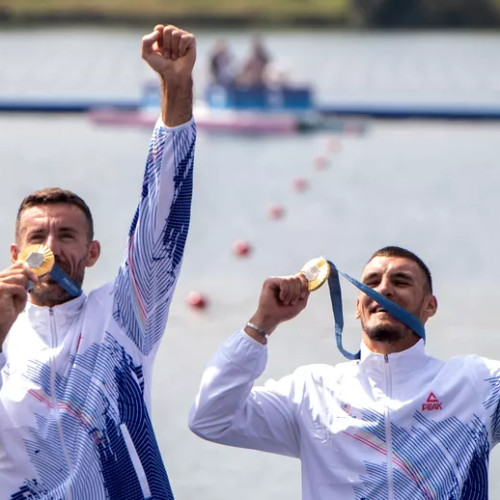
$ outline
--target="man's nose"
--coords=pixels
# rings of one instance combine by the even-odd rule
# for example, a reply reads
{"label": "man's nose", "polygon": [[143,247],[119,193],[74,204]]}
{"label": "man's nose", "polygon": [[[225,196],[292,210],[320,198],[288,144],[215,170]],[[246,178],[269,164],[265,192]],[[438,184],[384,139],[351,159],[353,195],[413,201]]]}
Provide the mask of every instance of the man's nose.
{"label": "man's nose", "polygon": [[59,248],[58,250],[57,240],[53,234],[49,234],[46,239],[45,244],[45,245],[51,249],[54,254],[58,254]]}
{"label": "man's nose", "polygon": [[389,296],[392,295],[392,286],[390,281],[387,277],[383,277],[385,278],[382,278],[377,289],[378,292],[385,296]]}

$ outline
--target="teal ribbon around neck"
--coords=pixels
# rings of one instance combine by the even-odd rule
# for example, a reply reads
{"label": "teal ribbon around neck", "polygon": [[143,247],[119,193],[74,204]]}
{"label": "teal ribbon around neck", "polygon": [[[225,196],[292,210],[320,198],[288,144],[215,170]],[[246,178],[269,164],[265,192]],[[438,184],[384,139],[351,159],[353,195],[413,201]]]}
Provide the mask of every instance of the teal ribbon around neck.
{"label": "teal ribbon around neck", "polygon": [[385,309],[389,313],[404,324],[420,337],[425,340],[425,330],[424,326],[417,317],[396,303],[365,284],[340,271],[331,261],[327,260],[330,267],[330,273],[328,278],[328,282],[335,324],[335,332],[337,347],[344,357],[351,360],[360,359],[360,350],[356,353],[352,353],[343,348],[342,335],[344,325],[342,299],[339,275],[341,275]]}

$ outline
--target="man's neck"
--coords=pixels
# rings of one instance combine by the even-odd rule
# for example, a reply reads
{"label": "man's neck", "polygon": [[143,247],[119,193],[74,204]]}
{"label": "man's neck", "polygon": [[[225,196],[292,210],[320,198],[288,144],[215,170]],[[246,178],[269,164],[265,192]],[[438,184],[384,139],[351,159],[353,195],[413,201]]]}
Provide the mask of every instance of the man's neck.
{"label": "man's neck", "polygon": [[64,304],[72,300],[74,300],[74,297],[69,297],[63,300],[45,300],[35,297],[31,294],[29,294],[29,302],[34,305],[38,307],[48,307],[50,308]]}
{"label": "man's neck", "polygon": [[412,332],[411,335],[405,336],[405,337],[394,342],[382,341],[378,341],[370,338],[367,334],[363,333],[363,341],[369,350],[375,353],[380,354],[389,354],[401,352],[406,350],[414,346],[421,339],[417,335]]}

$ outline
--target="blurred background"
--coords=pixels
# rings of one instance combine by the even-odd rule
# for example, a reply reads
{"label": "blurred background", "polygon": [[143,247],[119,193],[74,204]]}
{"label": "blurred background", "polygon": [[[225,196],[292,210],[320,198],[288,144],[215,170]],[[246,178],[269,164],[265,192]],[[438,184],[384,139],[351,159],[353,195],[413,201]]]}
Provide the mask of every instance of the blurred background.
{"label": "blurred background", "polygon": [[430,27],[444,28],[463,27],[497,27],[500,20],[499,0],[441,0],[437,2],[432,0],[278,0],[272,2],[261,0],[220,0],[216,3],[202,0],[185,0],[181,2],[164,2],[160,0],[144,0],[139,4],[131,0],[0,0],[0,14],[3,22],[101,22],[118,24],[157,23],[159,17],[166,16],[174,23],[219,26],[259,26],[266,25],[273,26],[334,26],[347,28]]}
{"label": "blurred background", "polygon": [[[140,58],[140,40],[157,22],[173,22],[196,33],[199,53],[194,74],[196,105],[201,106],[213,77],[210,61],[215,46],[223,41],[231,55],[233,71],[244,66],[256,36],[262,42],[274,72],[311,91],[314,109],[360,105],[357,115],[335,114],[303,133],[294,130],[238,132],[199,128],[192,219],[183,267],[166,333],[158,355],[153,388],[153,419],[176,497],[181,500],[300,499],[300,465],[298,460],[206,443],[189,432],[186,420],[204,367],[219,344],[248,320],[256,305],[262,281],[269,275],[296,273],[308,259],[323,254],[356,278],[372,251],[391,243],[411,248],[427,262],[434,276],[439,312],[428,324],[428,351],[442,359],[471,352],[499,359],[498,325],[500,236],[498,229],[500,170],[500,123],[495,117],[500,106],[500,63],[499,2],[368,0],[253,1],[164,3],[152,1],[0,1],[0,158],[3,184],[0,236],[4,267],[8,265],[16,211],[22,197],[38,188],[57,185],[79,192],[92,208],[104,254],[88,273],[85,285],[87,291],[113,278],[123,254],[126,233],[139,195],[146,152],[152,126],[141,119],[99,125],[91,116],[95,107],[125,107],[138,118],[145,88],[155,77]],[[269,365],[262,379],[282,377],[300,364],[342,362],[335,348],[333,319],[326,287],[312,295],[308,307],[299,318],[281,327],[269,340]],[[359,326],[353,317],[356,291],[344,281],[345,344],[353,351],[360,342]],[[500,455],[492,452],[490,499],[500,498]],[[416,109],[428,111],[403,119],[384,119],[369,112],[373,110]],[[432,110],[449,110],[450,117],[432,118]],[[453,110],[468,111],[478,119],[453,116]]]}

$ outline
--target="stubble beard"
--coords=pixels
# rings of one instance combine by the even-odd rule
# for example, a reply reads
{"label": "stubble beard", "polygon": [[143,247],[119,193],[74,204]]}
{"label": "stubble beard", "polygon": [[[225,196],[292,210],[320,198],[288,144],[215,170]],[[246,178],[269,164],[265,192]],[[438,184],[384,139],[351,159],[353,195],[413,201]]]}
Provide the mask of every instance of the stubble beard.
{"label": "stubble beard", "polygon": [[[393,317],[390,319],[385,319],[372,326],[369,326],[362,323],[363,332],[373,341],[378,342],[382,342],[393,345],[414,333],[407,325]],[[423,299],[416,310],[417,311],[421,308]],[[417,314],[413,311],[409,311],[415,315]]]}
{"label": "stubble beard", "polygon": [[[52,279],[46,280],[42,280],[34,284],[30,292],[31,296],[31,301],[35,304],[41,306],[54,306],[68,301],[75,298],[70,294],[56,282]],[[82,286],[84,275],[84,267],[83,270],[75,275],[72,275],[64,269],[64,270],[68,275],[78,286]]]}
{"label": "stubble beard", "polygon": [[407,328],[402,325],[380,324],[370,328],[364,328],[364,331],[369,338],[373,341],[378,342],[382,342],[390,344],[394,344],[403,339],[405,335]]}
{"label": "stubble beard", "polygon": [[31,291],[32,302],[40,306],[51,306],[61,304],[73,298],[68,293],[68,292],[55,282],[51,281],[50,282],[36,283],[33,287]]}

